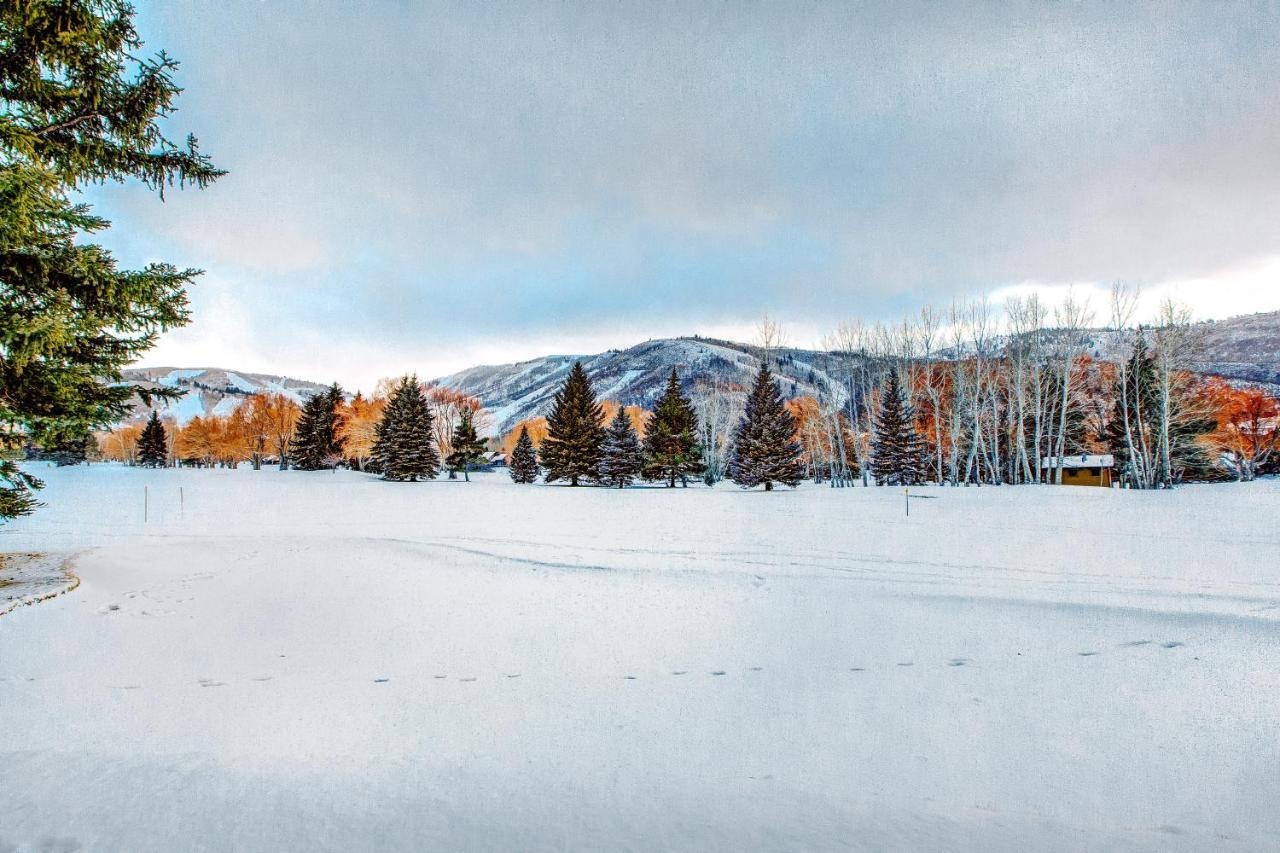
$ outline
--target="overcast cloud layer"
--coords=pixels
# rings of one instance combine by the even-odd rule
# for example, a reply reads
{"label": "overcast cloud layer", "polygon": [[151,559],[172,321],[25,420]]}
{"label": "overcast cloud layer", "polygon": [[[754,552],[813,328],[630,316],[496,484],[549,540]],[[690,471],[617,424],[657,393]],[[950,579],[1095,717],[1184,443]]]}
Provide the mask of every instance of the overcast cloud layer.
{"label": "overcast cloud layer", "polygon": [[411,370],[432,376],[475,363],[618,346],[669,333],[740,334],[765,309],[791,324],[795,343],[807,343],[844,316],[892,318],[925,302],[1037,284],[1087,286],[1120,278],[1189,300],[1203,317],[1280,308],[1280,8],[1271,5],[1003,4],[495,4],[166,2],[141,8],[140,23],[150,49],[164,48],[184,62],[175,134],[192,130],[229,175],[208,191],[173,193],[165,204],[135,188],[106,187],[90,195],[117,224],[109,239],[127,264],[162,259],[209,270],[193,293],[195,324],[168,336],[150,361],[260,369],[368,387],[377,376]]}

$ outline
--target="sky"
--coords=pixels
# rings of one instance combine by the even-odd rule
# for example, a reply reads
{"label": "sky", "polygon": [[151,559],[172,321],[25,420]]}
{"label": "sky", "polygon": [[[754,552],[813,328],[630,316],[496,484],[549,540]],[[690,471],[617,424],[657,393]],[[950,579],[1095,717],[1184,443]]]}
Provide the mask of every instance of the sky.
{"label": "sky", "polygon": [[155,195],[130,184],[90,188],[88,198],[116,224],[103,240],[129,267],[160,260],[206,270],[191,292],[194,322],[165,336],[143,364],[225,367],[370,388],[378,377],[413,371],[431,378],[476,364],[624,347],[650,338],[693,333],[746,340],[765,311],[782,321],[793,345],[815,345],[843,319],[894,320],[927,304],[1040,290],[1051,302],[1071,288],[1105,314],[1105,288],[1116,279],[1144,288],[1143,312],[1171,296],[1205,319],[1280,308],[1280,7],[1275,4],[577,2],[164,2],[140,3],[137,24],[151,53],[162,48],[181,61],[179,110],[165,126],[175,139],[191,132],[227,175],[210,188]]}

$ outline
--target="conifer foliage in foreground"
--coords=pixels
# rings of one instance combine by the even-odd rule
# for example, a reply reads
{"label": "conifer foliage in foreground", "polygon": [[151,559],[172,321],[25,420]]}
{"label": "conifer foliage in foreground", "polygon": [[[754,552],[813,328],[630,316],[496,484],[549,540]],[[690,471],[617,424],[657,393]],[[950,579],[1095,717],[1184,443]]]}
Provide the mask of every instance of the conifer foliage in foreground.
{"label": "conifer foliage in foreground", "polygon": [[523,426],[512,452],[509,462],[510,474],[513,481],[519,484],[530,484],[536,482],[540,472],[536,450],[528,433],[527,426]]}
{"label": "conifer foliage in foreground", "polygon": [[602,447],[604,439],[603,410],[597,401],[589,379],[580,362],[575,362],[564,384],[555,397],[552,411],[548,419],[548,433],[540,449],[541,462],[546,472],[545,480],[549,483],[559,480],[568,480],[571,486],[579,486],[583,481],[594,482],[599,478]]}
{"label": "conifer foliage in foreground", "polygon": [[665,390],[648,421],[644,442],[644,476],[650,480],[666,480],[669,487],[674,487],[678,478],[682,486],[687,486],[687,476],[701,476],[705,468],[702,458],[702,450],[698,442],[698,419],[691,402],[682,392],[677,372],[673,367]]}
{"label": "conifer foliage in foreground", "polygon": [[928,466],[925,443],[914,427],[914,410],[903,401],[897,370],[891,370],[883,392],[872,444],[872,458],[871,471],[880,485],[914,485],[923,482]]}
{"label": "conifer foliage in foreground", "polygon": [[393,390],[391,397],[377,426],[372,456],[384,479],[395,481],[411,481],[434,478],[439,470],[439,457],[432,440],[433,417],[424,394],[416,376],[410,375],[402,379]]}
{"label": "conifer foliage in foreground", "polygon": [[145,467],[166,467],[168,456],[167,436],[165,429],[158,417],[157,413],[153,410],[150,418],[139,436],[137,448],[139,464]]}
{"label": "conifer foliage in foreground", "polygon": [[26,0],[0,3],[0,83],[4,104],[0,119],[0,424],[0,521],[32,511],[40,480],[18,468],[11,455],[26,442],[44,446],[61,438],[78,439],[129,416],[135,393],[146,403],[176,396],[172,389],[153,390],[125,381],[121,370],[149,351],[161,333],[188,322],[186,287],[199,272],[156,261],[136,270],[120,269],[112,254],[90,240],[111,225],[84,204],[79,193],[86,184],[134,181],[156,191],[193,184],[201,188],[222,175],[199,150],[194,136],[181,145],[166,139],[161,126],[171,127],[179,88],[174,79],[177,61],[163,53],[146,57],[131,5],[123,0]]}
{"label": "conifer foliage in foreground", "polygon": [[451,438],[452,451],[445,460],[450,473],[450,478],[455,480],[457,471],[464,473],[464,480],[469,481],[469,471],[471,466],[482,462],[484,458],[485,440],[478,438],[474,423],[474,410],[463,407]]}
{"label": "conifer foliage in foreground", "polygon": [[763,484],[767,492],[772,490],[775,482],[795,487],[803,477],[800,445],[795,441],[796,421],[783,402],[781,395],[767,364],[762,363],[751,393],[746,402],[745,413],[736,431],[729,471],[730,479],[746,489]]}
{"label": "conifer foliage in foreground", "polygon": [[624,408],[620,406],[606,432],[600,466],[600,482],[605,485],[623,488],[631,484],[642,473],[643,459],[639,438],[631,421]]}
{"label": "conifer foliage in foreground", "polygon": [[302,470],[317,470],[334,468],[343,457],[343,448],[340,436],[339,412],[344,401],[342,389],[335,383],[326,390],[313,395],[305,403],[295,429],[295,435],[291,450],[295,467]]}

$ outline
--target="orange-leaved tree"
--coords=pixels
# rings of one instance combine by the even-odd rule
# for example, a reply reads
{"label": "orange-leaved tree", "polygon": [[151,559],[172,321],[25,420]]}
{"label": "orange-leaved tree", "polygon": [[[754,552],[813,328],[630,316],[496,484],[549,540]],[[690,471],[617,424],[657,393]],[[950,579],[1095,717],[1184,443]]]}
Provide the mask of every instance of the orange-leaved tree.
{"label": "orange-leaved tree", "polygon": [[1280,401],[1256,387],[1234,388],[1224,383],[1215,383],[1214,395],[1217,406],[1217,428],[1209,437],[1210,446],[1221,454],[1220,459],[1240,481],[1253,481],[1273,459],[1280,459]]}

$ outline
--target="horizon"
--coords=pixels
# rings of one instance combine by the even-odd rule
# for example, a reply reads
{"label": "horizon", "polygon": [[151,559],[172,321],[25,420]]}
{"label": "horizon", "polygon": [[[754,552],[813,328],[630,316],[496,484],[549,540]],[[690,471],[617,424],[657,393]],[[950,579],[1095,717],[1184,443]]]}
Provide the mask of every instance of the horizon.
{"label": "horizon", "polygon": [[[179,363],[148,358],[132,365],[129,369],[148,370],[173,369],[225,370],[262,376],[272,376],[321,384],[336,382],[347,392],[371,392],[379,380],[414,374],[422,381],[434,381],[448,378],[466,370],[512,366],[543,359],[562,358],[590,358],[612,351],[622,352],[655,341],[678,340],[702,340],[748,346],[757,346],[751,341],[755,333],[751,327],[743,326],[741,337],[694,333],[653,336],[620,345],[608,345],[589,351],[545,351],[505,361],[481,361],[462,365],[452,370],[429,374],[412,369],[380,374],[366,383],[349,383],[339,378],[319,378],[276,370],[269,367],[246,366],[239,364],[197,363]],[[1229,314],[1222,317],[1194,318],[1195,322],[1215,323],[1280,312],[1280,308]],[[787,339],[778,348],[823,352],[830,352],[820,340],[811,344]],[[1105,326],[1093,323],[1092,330],[1103,330]],[[1130,328],[1146,324],[1136,321]],[[1051,322],[1045,328],[1052,328]]]}

